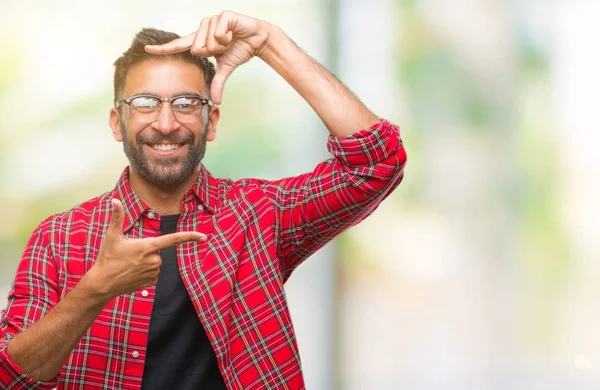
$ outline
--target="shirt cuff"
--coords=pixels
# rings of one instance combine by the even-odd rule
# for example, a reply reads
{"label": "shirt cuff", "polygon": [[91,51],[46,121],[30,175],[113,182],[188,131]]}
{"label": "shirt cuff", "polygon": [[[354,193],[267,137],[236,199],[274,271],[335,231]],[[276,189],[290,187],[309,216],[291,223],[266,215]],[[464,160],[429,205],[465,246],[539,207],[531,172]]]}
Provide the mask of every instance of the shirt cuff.
{"label": "shirt cuff", "polygon": [[402,144],[398,126],[391,123],[384,119],[381,120],[367,129],[363,129],[347,137],[341,138],[330,135],[327,146],[328,150],[339,161],[343,164],[349,166],[365,166],[374,165],[381,162],[394,155],[398,152]]}
{"label": "shirt cuff", "polygon": [[43,382],[34,380],[27,376],[23,371],[10,357],[7,352],[7,348],[4,348],[0,353],[0,387],[8,389],[30,389],[53,390],[58,384],[58,379],[48,382]]}

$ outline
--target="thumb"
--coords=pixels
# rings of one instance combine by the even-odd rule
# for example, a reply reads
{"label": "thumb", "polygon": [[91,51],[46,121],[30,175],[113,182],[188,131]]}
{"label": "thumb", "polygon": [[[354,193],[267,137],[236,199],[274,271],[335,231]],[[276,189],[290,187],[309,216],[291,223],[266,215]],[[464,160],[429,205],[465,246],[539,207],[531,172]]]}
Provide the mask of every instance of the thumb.
{"label": "thumb", "polygon": [[117,199],[111,199],[111,203],[113,207],[113,211],[110,223],[108,229],[109,234],[117,236],[121,236],[124,223],[124,209],[122,203]]}
{"label": "thumb", "polygon": [[211,84],[211,95],[212,101],[216,104],[221,104],[222,100],[224,85],[226,81],[235,68],[236,67],[217,63],[217,71],[215,75]]}

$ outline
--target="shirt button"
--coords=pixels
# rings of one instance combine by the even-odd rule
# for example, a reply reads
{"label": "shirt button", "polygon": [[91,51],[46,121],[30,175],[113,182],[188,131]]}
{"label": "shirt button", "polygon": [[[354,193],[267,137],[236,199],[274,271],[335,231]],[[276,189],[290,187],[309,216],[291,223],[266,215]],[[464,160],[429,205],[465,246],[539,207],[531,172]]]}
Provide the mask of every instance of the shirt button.
{"label": "shirt button", "polygon": [[137,221],[133,224],[137,227],[139,227],[140,224],[139,221]]}
{"label": "shirt button", "polygon": [[132,353],[132,357],[134,358],[138,358],[139,356],[139,352],[137,351],[133,351]]}
{"label": "shirt button", "polygon": [[149,293],[148,292],[147,290],[143,290],[141,293],[141,294],[143,297],[147,297]]}
{"label": "shirt button", "polygon": [[205,208],[201,205],[197,205],[199,206],[197,207],[199,211],[203,211],[204,209]]}
{"label": "shirt button", "polygon": [[148,218],[153,219],[155,218],[155,213],[151,211],[148,213]]}

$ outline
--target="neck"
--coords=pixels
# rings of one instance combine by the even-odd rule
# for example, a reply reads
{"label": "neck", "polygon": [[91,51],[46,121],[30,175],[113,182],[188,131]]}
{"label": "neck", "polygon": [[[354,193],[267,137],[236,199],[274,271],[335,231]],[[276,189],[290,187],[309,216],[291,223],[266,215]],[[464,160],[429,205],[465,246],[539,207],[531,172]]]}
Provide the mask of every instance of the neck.
{"label": "neck", "polygon": [[168,188],[159,187],[143,178],[136,170],[130,167],[129,172],[129,181],[131,186],[140,199],[153,210],[157,212],[161,215],[181,214],[181,200],[197,180],[200,170],[200,165],[185,181],[177,185],[174,185]]}

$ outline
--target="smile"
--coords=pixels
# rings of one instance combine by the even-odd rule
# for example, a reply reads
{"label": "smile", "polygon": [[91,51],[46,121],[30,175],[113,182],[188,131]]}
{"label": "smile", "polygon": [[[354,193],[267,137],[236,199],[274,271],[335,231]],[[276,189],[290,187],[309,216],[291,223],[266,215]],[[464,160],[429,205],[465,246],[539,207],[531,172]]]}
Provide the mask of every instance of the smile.
{"label": "smile", "polygon": [[162,152],[168,151],[172,151],[178,149],[184,145],[174,144],[152,144],[150,145],[154,150],[159,151],[164,151]]}
{"label": "smile", "polygon": [[145,144],[145,146],[149,147],[155,153],[162,156],[171,155],[176,153],[186,145],[187,144]]}

